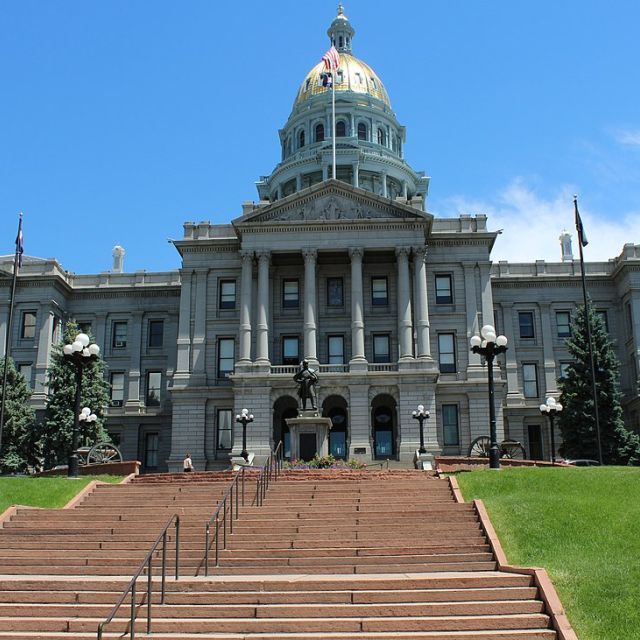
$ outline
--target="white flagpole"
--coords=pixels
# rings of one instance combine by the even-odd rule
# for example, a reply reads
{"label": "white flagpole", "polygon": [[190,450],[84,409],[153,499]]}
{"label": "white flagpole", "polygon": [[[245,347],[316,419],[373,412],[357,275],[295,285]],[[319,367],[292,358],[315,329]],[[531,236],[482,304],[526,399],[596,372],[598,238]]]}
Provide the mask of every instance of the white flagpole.
{"label": "white flagpole", "polygon": [[337,173],[336,170],[336,129],[335,106],[335,88],[337,77],[337,68],[331,70],[332,76],[332,176],[335,181]]}

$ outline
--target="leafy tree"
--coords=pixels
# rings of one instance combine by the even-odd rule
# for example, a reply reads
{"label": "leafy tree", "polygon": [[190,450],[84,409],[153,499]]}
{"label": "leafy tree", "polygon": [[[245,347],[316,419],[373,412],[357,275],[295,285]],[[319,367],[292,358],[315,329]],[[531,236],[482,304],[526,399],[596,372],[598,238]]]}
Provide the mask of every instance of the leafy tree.
{"label": "leafy tree", "polygon": [[[24,472],[41,464],[40,451],[37,441],[38,437],[35,412],[29,403],[32,392],[23,376],[15,367],[13,360],[9,357],[7,372],[7,393],[5,405],[4,426],[2,436],[2,448],[0,460],[0,473]],[[0,361],[0,376],[4,371],[4,357]],[[3,380],[0,377],[0,396],[5,392],[1,385]]]}
{"label": "leafy tree", "polygon": [[[558,423],[563,436],[563,442],[559,453],[568,458],[597,458],[598,454],[591,372],[587,334],[585,308],[581,305],[572,324],[571,336],[565,343],[573,359],[565,378],[559,381],[563,410],[559,415]],[[624,425],[619,388],[619,363],[609,336],[601,319],[588,304],[594,360],[602,453],[604,464],[640,465],[640,439],[638,435],[627,430]]]}
{"label": "leafy tree", "polygon": [[[62,342],[53,348],[48,377],[49,394],[46,406],[45,421],[42,431],[40,442],[44,454],[45,468],[49,468],[57,464],[65,464],[71,452],[75,405],[76,377],[76,367],[63,354],[63,345],[72,342],[80,332],[78,326],[73,320],[66,324]],[[86,443],[92,445],[99,441],[110,440],[104,428],[104,410],[109,400],[109,385],[104,378],[105,364],[101,356],[84,366],[81,393],[81,406],[90,408],[97,416],[97,421],[92,423],[80,422],[80,446]]]}

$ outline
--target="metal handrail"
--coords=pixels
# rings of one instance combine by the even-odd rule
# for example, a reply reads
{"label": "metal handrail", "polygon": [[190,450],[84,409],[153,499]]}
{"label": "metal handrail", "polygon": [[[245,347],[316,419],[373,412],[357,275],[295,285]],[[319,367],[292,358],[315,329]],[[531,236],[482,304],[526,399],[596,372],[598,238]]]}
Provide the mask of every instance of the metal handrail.
{"label": "metal handrail", "polygon": [[179,514],[174,514],[167,523],[142,562],[126,588],[106,619],[97,626],[97,640],[102,640],[104,627],[111,622],[130,591],[131,593],[129,636],[130,640],[134,640],[135,636],[136,604],[136,582],[145,569],[147,569],[147,594],[146,598],[147,610],[147,635],[151,634],[152,610],[152,562],[153,556],[158,546],[162,541],[162,560],[161,593],[160,605],[164,605],[165,597],[166,567],[166,551],[168,530],[175,520],[175,580],[179,579],[179,550],[180,518]]}
{"label": "metal handrail", "polygon": [[262,506],[268,488],[271,481],[276,481],[282,470],[284,456],[283,455],[283,444],[280,440],[275,450],[271,452],[267,460],[258,477],[256,485],[256,493],[254,503],[258,506]]}
{"label": "metal handrail", "polygon": [[[215,532],[213,541],[215,544],[215,567],[219,566],[219,557],[220,545],[219,541],[220,525],[220,521],[222,518],[223,538],[223,551],[227,546],[227,515],[229,512],[229,530],[231,535],[233,532],[233,521],[239,517],[239,503],[241,494],[241,504],[244,508],[245,502],[245,466],[241,466],[238,470],[220,499],[216,509],[211,517],[205,526],[205,547],[204,558],[197,570],[196,575],[198,575],[203,563],[204,567],[205,576],[208,576],[209,560],[209,553],[212,542],[211,539],[211,525],[215,523]],[[241,480],[241,490],[238,489],[238,484]],[[222,517],[220,514],[222,510]]]}

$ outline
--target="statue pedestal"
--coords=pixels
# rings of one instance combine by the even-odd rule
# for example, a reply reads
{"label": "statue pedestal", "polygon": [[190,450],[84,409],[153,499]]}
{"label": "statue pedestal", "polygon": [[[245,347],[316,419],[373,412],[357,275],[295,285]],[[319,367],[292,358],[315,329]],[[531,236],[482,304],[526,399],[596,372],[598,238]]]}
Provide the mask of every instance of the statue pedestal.
{"label": "statue pedestal", "polygon": [[321,417],[315,409],[306,411],[299,411],[298,417],[285,419],[290,431],[291,459],[301,459],[308,461],[316,455],[325,456],[329,454],[329,434],[332,424],[331,418]]}
{"label": "statue pedestal", "polygon": [[433,453],[428,452],[424,453],[420,453],[419,450],[416,450],[414,456],[414,465],[416,469],[427,470],[432,470],[435,465],[435,459]]}
{"label": "statue pedestal", "polygon": [[255,453],[249,452],[248,456],[248,460],[246,460],[241,456],[232,456],[231,459],[232,467],[233,471],[237,471],[242,467],[252,467],[255,456]]}

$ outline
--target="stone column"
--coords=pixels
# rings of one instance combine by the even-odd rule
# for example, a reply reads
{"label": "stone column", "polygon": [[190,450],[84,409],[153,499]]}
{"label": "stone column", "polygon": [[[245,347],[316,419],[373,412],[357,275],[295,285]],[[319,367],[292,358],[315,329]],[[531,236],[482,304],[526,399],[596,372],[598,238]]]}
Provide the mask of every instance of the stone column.
{"label": "stone column", "polygon": [[382,188],[382,194],[381,194],[384,198],[388,197],[387,184],[387,176],[386,172],[381,174]]}
{"label": "stone column", "polygon": [[551,311],[550,304],[546,302],[539,304],[542,329],[542,337],[543,351],[544,389],[538,380],[540,397],[545,399],[548,394],[553,394],[557,393],[556,370],[553,343],[553,335],[551,323]]}
{"label": "stone column", "polygon": [[[130,355],[130,359],[128,375],[128,389],[127,398],[125,406],[136,411],[141,404],[145,404],[141,400],[141,382],[144,387],[141,357],[142,323],[144,315],[141,311],[132,312],[128,326],[128,348]],[[146,391],[144,388],[142,394],[143,398]]]}
{"label": "stone column", "polygon": [[242,262],[241,289],[240,327],[239,344],[239,363],[248,364],[251,362],[251,342],[252,338],[251,315],[252,282],[253,274],[253,251],[242,250],[240,253]]}
{"label": "stone column", "polygon": [[521,398],[521,394],[518,385],[518,368],[516,354],[515,334],[514,327],[513,304],[512,302],[501,303],[504,327],[502,332],[508,340],[508,348],[505,355],[506,367],[507,393],[507,402],[509,402],[509,398],[515,396]]}
{"label": "stone column", "polygon": [[[467,337],[466,344],[468,348],[470,339],[473,335],[480,334],[480,327],[478,324],[478,303],[476,290],[475,273],[476,263],[463,262],[465,290],[465,305],[467,317]],[[481,359],[480,355],[472,353],[469,348],[468,354],[469,362],[469,367],[476,367],[481,370]]]}
{"label": "stone column", "polygon": [[304,258],[305,267],[304,316],[304,357],[310,362],[317,363],[317,339],[316,334],[317,330],[316,323],[317,309],[316,280],[316,271],[317,249],[306,248],[301,251]]}
{"label": "stone column", "polygon": [[351,323],[352,329],[352,356],[350,365],[367,363],[364,351],[364,332],[363,309],[363,291],[362,262],[364,250],[359,247],[349,249],[349,253],[351,260],[351,311],[352,319]]}
{"label": "stone column", "polygon": [[193,363],[191,380],[192,384],[204,384],[206,377],[206,316],[207,294],[207,283],[209,269],[195,269],[196,276],[195,309],[194,328],[192,346],[192,353]]}
{"label": "stone column", "polygon": [[176,373],[173,380],[174,386],[184,386],[188,378],[190,372],[191,346],[191,289],[193,273],[191,270],[181,270],[181,290],[178,329],[177,348],[177,356]]}
{"label": "stone column", "polygon": [[412,336],[413,335],[410,290],[410,282],[408,261],[410,249],[407,247],[398,247],[396,250],[397,266],[397,294],[398,316],[399,360],[413,359]]}
{"label": "stone column", "polygon": [[[33,399],[41,402],[46,400],[47,394],[47,369],[49,364],[51,351],[52,339],[54,316],[53,311],[43,305],[41,305],[37,313],[37,323],[38,330],[36,335],[37,345],[37,349],[35,361],[32,365],[35,383],[34,388]],[[14,324],[17,317],[19,322],[20,314],[14,311]]]}
{"label": "stone column", "polygon": [[359,162],[355,162],[353,165],[353,186],[358,187],[359,187]]}
{"label": "stone column", "polygon": [[258,303],[257,326],[256,362],[263,365],[270,365],[269,354],[269,279],[270,251],[266,250],[256,252],[258,260]]}
{"label": "stone column", "polygon": [[417,357],[423,359],[431,359],[430,344],[430,328],[428,308],[427,283],[426,268],[425,262],[427,250],[426,246],[421,245],[413,248],[414,285],[415,287],[415,321],[417,336]]}

